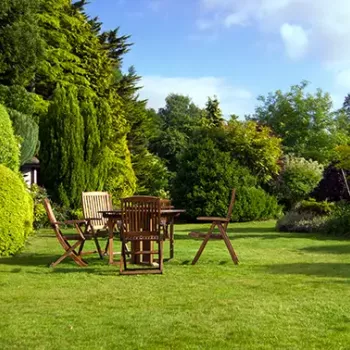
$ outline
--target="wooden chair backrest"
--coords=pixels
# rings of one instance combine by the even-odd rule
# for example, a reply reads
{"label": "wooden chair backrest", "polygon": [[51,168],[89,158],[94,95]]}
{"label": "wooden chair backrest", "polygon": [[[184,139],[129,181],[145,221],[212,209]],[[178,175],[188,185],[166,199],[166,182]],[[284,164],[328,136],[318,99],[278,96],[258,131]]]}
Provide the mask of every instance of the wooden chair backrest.
{"label": "wooden chair backrest", "polygon": [[62,235],[62,233],[57,222],[56,218],[52,209],[51,203],[50,203],[49,199],[45,198],[44,201],[44,205],[46,212],[48,216],[49,221],[57,237],[60,238]]}
{"label": "wooden chair backrest", "polygon": [[160,198],[148,196],[134,196],[122,199],[122,220],[123,234],[124,238],[140,239],[141,240],[147,238],[147,236],[151,236],[160,235],[161,211]]}
{"label": "wooden chair backrest", "polygon": [[161,199],[160,202],[161,208],[164,209],[171,209],[173,208],[172,203],[170,199]]}
{"label": "wooden chair backrest", "polygon": [[235,189],[232,189],[231,196],[230,204],[229,204],[227,216],[228,221],[227,221],[224,226],[226,231],[229,222],[231,218],[232,213],[235,200]]}
{"label": "wooden chair backrest", "polygon": [[96,230],[105,228],[107,223],[108,218],[103,218],[103,215],[98,211],[108,211],[113,210],[112,202],[111,197],[108,192],[83,192],[82,195],[83,214],[85,219],[94,218],[98,218],[98,220],[92,220],[91,223],[94,229]]}

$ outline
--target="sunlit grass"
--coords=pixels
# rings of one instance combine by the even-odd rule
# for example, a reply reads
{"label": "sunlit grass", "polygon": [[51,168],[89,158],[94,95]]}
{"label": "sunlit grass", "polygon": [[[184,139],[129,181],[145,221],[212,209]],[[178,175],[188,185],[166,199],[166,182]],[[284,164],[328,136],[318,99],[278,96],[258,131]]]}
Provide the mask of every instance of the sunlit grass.
{"label": "sunlit grass", "polygon": [[[229,233],[240,262],[238,267],[232,263],[223,241],[210,241],[196,266],[190,264],[201,242],[188,237],[187,232],[194,230],[205,230],[209,225],[176,225],[175,259],[164,264],[164,275],[118,276],[118,266],[107,266],[107,259],[101,261],[95,256],[88,257],[89,267],[80,269],[69,258],[52,270],[47,266],[62,253],[56,239],[45,237],[49,231],[42,231],[40,235],[30,239],[25,251],[17,257],[0,259],[0,349],[350,349],[350,241],[327,239],[321,236],[302,234],[281,234],[274,231],[274,222],[230,225]],[[164,251],[168,255],[168,242]]]}

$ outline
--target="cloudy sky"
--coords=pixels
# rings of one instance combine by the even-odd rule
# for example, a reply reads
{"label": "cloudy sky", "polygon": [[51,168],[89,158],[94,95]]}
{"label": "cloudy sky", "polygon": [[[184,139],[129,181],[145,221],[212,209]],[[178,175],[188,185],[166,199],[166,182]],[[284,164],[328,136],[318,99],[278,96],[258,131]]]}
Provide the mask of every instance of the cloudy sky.
{"label": "cloudy sky", "polygon": [[170,93],[181,93],[190,96],[196,104],[203,107],[208,96],[218,95],[225,115],[233,113],[241,116],[253,112],[256,105],[256,97],[278,89],[286,90],[291,85],[306,80],[311,81],[310,92],[319,87],[331,94],[336,107],[340,106],[344,97],[350,90],[350,46],[347,41],[350,36],[350,0],[92,0],[87,10],[91,16],[98,16],[104,24],[104,29],[111,29],[119,26],[121,34],[130,34],[134,46],[124,59],[124,70],[132,64],[143,78],[141,96],[148,99],[150,107],[157,108],[164,106],[164,99]]}

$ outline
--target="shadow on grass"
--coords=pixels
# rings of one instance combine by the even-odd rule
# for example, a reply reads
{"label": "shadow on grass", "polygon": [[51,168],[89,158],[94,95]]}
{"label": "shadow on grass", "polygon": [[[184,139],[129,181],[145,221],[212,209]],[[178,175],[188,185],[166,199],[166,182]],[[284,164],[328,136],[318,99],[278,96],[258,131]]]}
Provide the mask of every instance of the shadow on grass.
{"label": "shadow on grass", "polygon": [[[0,265],[23,266],[49,267],[51,263],[55,262],[61,255],[55,255],[33,254],[23,254],[15,256],[12,257],[0,258]],[[66,264],[72,266],[79,267],[71,258],[67,257],[61,264]],[[87,263],[99,262],[103,262],[98,257],[94,258],[90,257],[87,259],[83,258],[89,262]]]}
{"label": "shadow on grass", "polygon": [[299,250],[304,251],[312,253],[318,253],[323,254],[327,253],[332,254],[350,254],[350,244],[346,245],[340,245],[320,246],[316,246],[306,247]]}
{"label": "shadow on grass", "polygon": [[283,274],[315,276],[324,277],[350,278],[350,263],[294,263],[292,264],[277,264],[273,265],[265,266],[267,272],[274,274]]}

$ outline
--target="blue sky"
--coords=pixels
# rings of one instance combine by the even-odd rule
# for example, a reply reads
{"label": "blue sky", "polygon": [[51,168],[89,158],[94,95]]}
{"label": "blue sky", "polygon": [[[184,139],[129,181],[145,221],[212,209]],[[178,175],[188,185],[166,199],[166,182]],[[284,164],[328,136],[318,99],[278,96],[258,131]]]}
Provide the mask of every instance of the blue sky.
{"label": "blue sky", "polygon": [[149,106],[157,109],[163,106],[165,97],[170,93],[181,93],[190,96],[196,104],[203,107],[208,96],[218,95],[225,116],[234,113],[242,116],[246,113],[252,113],[257,103],[256,97],[278,89],[286,90],[291,85],[306,80],[311,81],[310,92],[319,87],[331,94],[336,108],[340,106],[344,97],[350,90],[350,45],[346,42],[350,35],[350,0],[92,0],[86,9],[91,16],[98,16],[104,25],[103,29],[112,29],[119,26],[121,34],[130,34],[134,45],[124,60],[124,69],[133,64],[139,75],[143,76],[140,97],[149,99]]}

